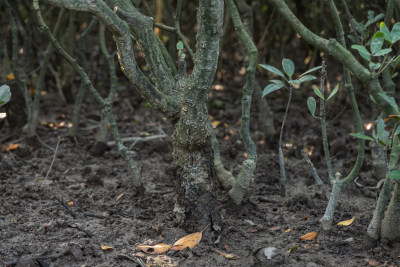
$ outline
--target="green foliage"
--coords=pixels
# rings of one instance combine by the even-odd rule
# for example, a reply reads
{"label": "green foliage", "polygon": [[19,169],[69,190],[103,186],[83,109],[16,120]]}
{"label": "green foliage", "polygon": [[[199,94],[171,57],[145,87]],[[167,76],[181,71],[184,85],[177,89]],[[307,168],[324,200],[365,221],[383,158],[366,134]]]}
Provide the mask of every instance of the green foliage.
{"label": "green foliage", "polygon": [[3,85],[1,86],[0,87],[0,106],[4,105],[5,104],[10,101],[11,96],[10,87],[7,85]]}
{"label": "green foliage", "polygon": [[176,49],[177,47],[179,57],[182,59],[185,59],[186,56],[183,52],[184,46],[182,41],[178,41],[180,42],[177,42]]}
{"label": "green foliage", "polygon": [[288,75],[289,79],[293,79],[292,78],[294,71],[295,67],[293,61],[292,61],[288,59],[284,58],[282,61],[282,65],[284,70],[287,75]]}
{"label": "green foliage", "polygon": [[[366,47],[362,45],[352,45],[351,48],[357,50],[361,57],[369,62],[368,66],[371,72],[375,72],[377,69],[379,73],[390,64],[394,68],[396,67],[400,59],[399,56],[394,59],[387,54],[393,51],[391,47],[387,48],[382,48],[385,41],[391,46],[396,42],[400,40],[400,23],[396,23],[393,27],[391,33],[383,21],[380,24],[380,30],[375,33],[371,39],[369,46],[370,46],[370,52]],[[371,60],[371,56],[378,57],[385,56],[385,59],[388,58],[388,61],[384,61],[386,65],[382,65],[380,62],[376,63]]]}
{"label": "green foliage", "polygon": [[374,139],[366,135],[358,133],[350,133],[350,135],[360,139],[365,140],[374,141]]}
{"label": "green foliage", "polygon": [[264,88],[264,89],[262,93],[262,97],[263,97],[277,90],[281,89],[284,85],[281,85],[273,83],[268,85]]}
{"label": "green foliage", "polygon": [[177,42],[177,43],[176,47],[178,51],[181,50],[183,50],[184,46],[183,47],[183,43],[184,42],[181,41]]}
{"label": "green foliage", "polygon": [[321,66],[316,67],[309,70],[298,76],[298,78],[292,81],[292,77],[294,73],[295,67],[294,62],[289,59],[284,58],[282,61],[282,66],[285,74],[281,71],[275,67],[270,65],[264,64],[260,64],[259,66],[283,78],[284,78],[285,82],[278,80],[270,80],[271,83],[266,86],[263,91],[262,96],[263,97],[269,94],[282,88],[286,85],[291,86],[294,84],[300,86],[304,82],[310,81],[316,79],[316,77],[311,75],[305,75],[321,68]]}
{"label": "green foliage", "polygon": [[315,85],[313,85],[313,87],[315,94],[323,100],[325,100],[325,99],[318,87]]}
{"label": "green foliage", "polygon": [[391,179],[395,180],[400,181],[400,170],[392,170],[389,174],[388,178],[389,177]]}
{"label": "green foliage", "polygon": [[384,93],[379,93],[379,95],[387,101],[398,114],[399,112],[399,107],[398,107],[394,98],[395,97],[390,97]]}
{"label": "green foliage", "polygon": [[309,97],[307,100],[307,104],[308,108],[310,111],[313,117],[318,118],[315,115],[316,105],[316,101],[314,97]]}
{"label": "green foliage", "polygon": [[372,54],[374,54],[381,50],[384,42],[384,33],[383,33],[379,31],[375,33],[371,40],[370,45],[370,49]]}
{"label": "green foliage", "polygon": [[[369,34],[368,29],[368,27],[374,24],[383,18],[384,18],[384,14],[382,13],[379,14],[375,16],[375,15],[374,11],[370,10],[371,11],[368,11],[367,21],[368,22],[364,23],[359,22],[353,18],[352,17],[352,22],[355,27],[355,29],[360,37],[361,37],[362,41],[368,38]],[[350,34],[349,33],[348,38],[354,43],[356,43],[354,35]]]}
{"label": "green foliage", "polygon": [[334,96],[337,92],[339,88],[339,84],[337,84],[334,89],[329,96],[328,95],[327,101]]}
{"label": "green foliage", "polygon": [[357,50],[362,58],[368,61],[370,61],[371,60],[369,51],[363,46],[359,45],[352,45],[351,48]]}
{"label": "green foliage", "polygon": [[270,65],[264,64],[260,64],[261,67],[273,73],[286,79],[283,73],[278,69]]}

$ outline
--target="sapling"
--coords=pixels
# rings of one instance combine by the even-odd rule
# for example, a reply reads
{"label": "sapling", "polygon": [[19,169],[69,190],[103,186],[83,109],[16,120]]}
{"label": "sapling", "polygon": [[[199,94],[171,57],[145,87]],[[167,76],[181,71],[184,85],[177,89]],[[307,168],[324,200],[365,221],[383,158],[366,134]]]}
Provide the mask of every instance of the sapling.
{"label": "sapling", "polygon": [[292,95],[293,89],[295,85],[299,87],[302,83],[316,79],[316,77],[308,74],[321,68],[321,66],[316,67],[309,70],[300,75],[295,79],[293,81],[293,76],[295,68],[294,62],[289,59],[284,58],[282,61],[282,65],[285,75],[278,69],[270,65],[260,64],[261,67],[279,76],[285,80],[270,80],[271,83],[266,86],[263,91],[262,98],[269,94],[282,88],[286,88],[289,92],[289,95],[280,131],[279,140],[279,159],[281,178],[280,182],[281,188],[281,193],[284,197],[286,194],[286,180],[287,180],[285,168],[285,162],[282,147],[282,143],[284,128],[287,117]]}

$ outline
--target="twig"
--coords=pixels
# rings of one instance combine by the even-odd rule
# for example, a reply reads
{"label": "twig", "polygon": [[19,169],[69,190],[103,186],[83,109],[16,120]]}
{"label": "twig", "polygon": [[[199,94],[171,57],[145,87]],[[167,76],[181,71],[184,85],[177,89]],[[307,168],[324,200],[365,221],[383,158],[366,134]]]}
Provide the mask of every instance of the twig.
{"label": "twig", "polygon": [[54,152],[53,158],[51,164],[44,180],[46,180],[47,179],[49,175],[55,160],[58,148],[60,143],[62,139],[63,138],[59,136],[58,139],[58,140],[55,150],[53,150]]}
{"label": "twig", "polygon": [[73,212],[70,208],[63,200],[64,199],[55,196],[54,198],[66,209],[68,213],[70,213],[73,218],[76,218],[77,216],[77,215],[74,211]]}
{"label": "twig", "polygon": [[143,267],[147,267],[149,266],[145,264],[142,259],[139,258],[135,259],[137,258],[133,258],[129,256],[121,254],[118,254],[117,257],[121,258],[125,258],[138,264]]}
{"label": "twig", "polygon": [[379,180],[376,186],[366,186],[359,183],[358,182],[359,177],[356,177],[354,181],[354,182],[358,187],[365,188],[373,190],[377,190],[377,189],[381,188],[385,180],[386,179],[383,179]]}
{"label": "twig", "polygon": [[324,184],[320,177],[319,176],[313,164],[309,158],[307,154],[304,150],[301,150],[301,152],[303,156],[309,165],[310,165],[312,173],[315,179],[317,184],[319,185],[323,185]]}
{"label": "twig", "polygon": [[346,245],[349,244],[354,241],[354,238],[352,237],[349,238],[344,240],[342,240],[329,243],[323,244],[320,246],[315,249],[317,250],[321,250],[327,247],[338,246]]}
{"label": "twig", "polygon": [[84,213],[84,215],[88,217],[92,217],[102,219],[109,219],[107,218],[109,217],[105,216],[99,214],[91,213]]}
{"label": "twig", "polygon": [[[168,135],[164,134],[160,135],[156,135],[145,137],[133,137],[123,138],[122,137],[121,142],[125,143],[126,142],[134,142],[134,144],[128,149],[130,149],[139,141],[150,141],[156,139],[160,139],[168,137]],[[115,141],[109,141],[108,143],[107,141],[107,146],[111,146],[115,145]]]}
{"label": "twig", "polygon": [[38,141],[46,148],[52,151],[53,153],[55,150],[55,149],[48,145],[42,140],[41,139],[38,134],[35,134]]}

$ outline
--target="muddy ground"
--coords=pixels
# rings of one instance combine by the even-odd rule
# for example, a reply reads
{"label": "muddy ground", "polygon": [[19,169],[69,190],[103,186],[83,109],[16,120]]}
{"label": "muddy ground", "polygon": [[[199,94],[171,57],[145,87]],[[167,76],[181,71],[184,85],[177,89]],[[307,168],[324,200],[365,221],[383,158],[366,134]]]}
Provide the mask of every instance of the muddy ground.
{"label": "muddy ground", "polygon": [[[58,101],[57,93],[51,91],[42,98],[41,124],[38,130],[41,142],[29,143],[20,131],[12,131],[5,122],[0,130],[1,143],[6,146],[11,143],[20,144],[17,149],[1,153],[0,172],[0,266],[309,266],[400,266],[400,246],[383,241],[376,248],[367,247],[366,230],[372,215],[378,192],[351,184],[344,189],[334,217],[334,225],[330,231],[320,231],[318,221],[323,215],[330,192],[330,185],[317,186],[308,165],[299,152],[303,147],[312,152],[310,157],[323,180],[327,183],[327,176],[321,147],[318,123],[308,112],[305,103],[309,91],[295,92],[284,138],[287,161],[288,188],[286,197],[281,197],[279,193],[278,135],[264,141],[257,120],[257,110],[253,109],[252,134],[258,145],[258,165],[248,198],[240,214],[232,215],[226,212],[227,192],[218,192],[218,207],[223,219],[222,231],[218,233],[206,230],[201,241],[194,249],[155,255],[144,254],[136,246],[142,244],[172,243],[188,234],[174,223],[173,217],[175,168],[173,164],[171,138],[172,130],[168,123],[153,113],[137,95],[126,89],[120,91],[114,109],[122,137],[145,137],[160,134],[160,128],[168,137],[148,141],[139,141],[131,149],[137,153],[135,157],[141,169],[147,192],[143,197],[136,197],[126,165],[114,147],[109,146],[103,157],[94,157],[89,153],[96,133],[99,110],[91,97],[87,97],[83,107],[78,144],[67,138],[61,139],[53,166],[47,177],[59,136],[67,135],[73,105],[65,107]],[[223,90],[211,92],[214,98],[221,100],[224,104],[210,111],[214,121],[220,121],[215,130],[220,141],[222,157],[226,168],[237,174],[244,159],[244,148],[239,135],[240,103],[240,89],[228,85]],[[356,140],[348,136],[348,132],[354,130],[349,105],[339,99],[328,116],[330,121],[347,105],[346,110],[330,124],[328,128],[335,170],[345,175],[351,168],[356,155]],[[272,94],[269,99],[275,115],[275,125],[279,129],[287,94],[283,91]],[[360,175],[359,183],[373,186],[378,182],[371,178],[371,161],[367,150],[367,157]],[[259,250],[267,247],[277,247],[277,255],[270,260],[266,259]],[[302,241],[299,237],[310,232],[319,232],[314,240]],[[347,227],[340,227],[335,223],[355,217],[354,223]],[[367,123],[369,107],[365,104],[361,107]],[[334,242],[354,238],[348,245],[338,245]],[[124,99],[129,99],[135,110],[131,110]],[[101,245],[113,247],[103,251]]]}

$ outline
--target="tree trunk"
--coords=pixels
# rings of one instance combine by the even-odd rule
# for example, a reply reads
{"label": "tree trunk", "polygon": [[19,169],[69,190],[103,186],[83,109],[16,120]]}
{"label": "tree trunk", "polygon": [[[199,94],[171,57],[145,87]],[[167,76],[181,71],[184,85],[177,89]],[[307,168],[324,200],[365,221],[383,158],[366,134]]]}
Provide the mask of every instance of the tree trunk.
{"label": "tree trunk", "polygon": [[196,104],[189,105],[187,100],[182,109],[180,118],[174,126],[173,143],[173,154],[175,162],[177,166],[177,174],[176,193],[177,197],[174,210],[178,223],[186,222],[183,226],[188,230],[198,230],[199,225],[204,226],[211,222],[219,224],[219,215],[216,210],[216,197],[214,193],[216,188],[216,178],[213,167],[213,156],[210,136],[212,130],[208,121],[208,113],[205,106],[199,102],[200,109]]}

